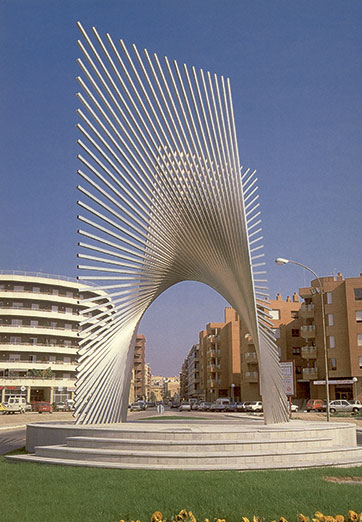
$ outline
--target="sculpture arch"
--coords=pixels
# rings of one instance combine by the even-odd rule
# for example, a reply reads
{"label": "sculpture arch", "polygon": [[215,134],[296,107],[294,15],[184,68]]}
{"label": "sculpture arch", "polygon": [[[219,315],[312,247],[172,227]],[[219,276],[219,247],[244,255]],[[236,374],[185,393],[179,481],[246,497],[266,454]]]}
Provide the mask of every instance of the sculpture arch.
{"label": "sculpture arch", "polygon": [[107,33],[105,43],[93,27],[93,41],[78,23],[84,41],[77,41],[85,58],[77,60],[83,73],[78,79],[81,89],[78,97],[84,108],[78,110],[81,152],[78,157],[82,165],[78,172],[83,182],[78,187],[84,199],[77,201],[83,212],[78,217],[82,225],[79,257],[88,263],[78,267],[88,273],[78,279],[88,281],[107,293],[107,297],[93,297],[82,301],[89,306],[85,311],[76,385],[76,414],[78,423],[112,423],[126,420],[134,343],[140,319],[153,301],[168,288],[181,281],[198,281],[210,286],[226,299],[237,312],[253,338],[258,358],[266,424],[287,422],[288,414],[275,342],[268,318],[259,208],[255,172],[240,166],[229,79],[169,62],[165,57],[163,66],[155,53],[152,58],[145,49],[143,58],[134,45],[131,54],[121,40],[118,47]]}

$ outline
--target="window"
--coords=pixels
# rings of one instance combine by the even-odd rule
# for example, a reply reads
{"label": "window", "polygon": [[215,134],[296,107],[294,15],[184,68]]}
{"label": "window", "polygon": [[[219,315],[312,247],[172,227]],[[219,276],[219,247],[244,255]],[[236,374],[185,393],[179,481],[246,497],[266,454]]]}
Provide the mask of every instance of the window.
{"label": "window", "polygon": [[64,340],[64,346],[66,346],[70,347],[72,345],[72,341],[70,340]]}
{"label": "window", "polygon": [[302,367],[300,366],[296,366],[296,374],[301,374],[302,372]]}
{"label": "window", "polygon": [[65,323],[64,325],[64,329],[68,330],[72,330],[72,324],[70,323]]}
{"label": "window", "polygon": [[25,291],[24,290],[24,286],[22,285],[14,285],[14,291],[19,292]]}
{"label": "window", "polygon": [[293,319],[297,319],[299,316],[299,312],[297,311],[291,311],[291,318]]}
{"label": "window", "polygon": [[12,307],[15,308],[20,309],[18,308],[23,308],[23,306],[24,306],[22,302],[13,302]]}
{"label": "window", "polygon": [[30,326],[33,327],[38,327],[39,325],[39,321],[37,320],[31,320],[30,322]]}
{"label": "window", "polygon": [[72,314],[73,312],[72,308],[71,307],[67,307],[66,306],[65,311],[67,314]]}
{"label": "window", "polygon": [[49,345],[52,346],[56,346],[57,344],[57,339],[51,338],[49,341]]}
{"label": "window", "polygon": [[337,369],[337,365],[336,358],[332,358],[328,361],[330,361],[330,369],[334,371],[335,370]]}
{"label": "window", "polygon": [[73,298],[73,292],[71,291],[66,291],[66,297],[70,297]]}
{"label": "window", "polygon": [[57,289],[53,289],[52,292],[53,295],[59,295],[59,290]]}
{"label": "window", "polygon": [[31,309],[35,310],[39,310],[40,306],[39,308],[39,303],[32,303],[31,305]]}
{"label": "window", "polygon": [[22,324],[22,319],[12,319],[11,321],[11,325],[14,326],[21,326]]}
{"label": "window", "polygon": [[52,328],[57,328],[57,322],[55,321],[51,321],[50,326]]}
{"label": "window", "polygon": [[14,354],[10,353],[9,356],[9,361],[20,361],[20,354]]}
{"label": "window", "polygon": [[358,311],[356,311],[356,322],[358,323],[362,323],[362,310]]}
{"label": "window", "polygon": [[301,348],[299,347],[293,347],[293,355],[300,355],[301,352]]}
{"label": "window", "polygon": [[58,312],[58,306],[56,305],[52,305],[51,307],[51,311],[54,312]]}
{"label": "window", "polygon": [[10,344],[21,344],[22,338],[18,336],[10,336]]}
{"label": "window", "polygon": [[362,369],[362,356],[360,356],[359,359],[359,368]]}
{"label": "window", "polygon": [[360,334],[357,334],[357,344],[358,346],[362,346],[362,333],[358,333]]}
{"label": "window", "polygon": [[40,293],[40,287],[32,287],[32,292],[36,293]]}
{"label": "window", "polygon": [[71,377],[70,378],[70,373],[63,373],[63,379],[70,379]]}
{"label": "window", "polygon": [[271,310],[270,309],[269,314],[272,320],[280,320],[280,310],[276,309],[277,310]]}
{"label": "window", "polygon": [[291,334],[292,332],[292,337],[299,337],[299,329],[292,329]]}
{"label": "window", "polygon": [[334,326],[334,318],[333,314],[327,314],[328,324],[328,326]]}
{"label": "window", "polygon": [[69,363],[67,364],[71,363],[71,357],[69,356],[64,356],[64,363]]}
{"label": "window", "polygon": [[56,356],[54,355],[49,355],[49,362],[54,362],[55,364],[56,360]]}
{"label": "window", "polygon": [[333,336],[329,336],[329,348],[335,348],[335,337]]}
{"label": "window", "polygon": [[29,339],[29,344],[33,345],[37,345],[37,338],[31,337]]}
{"label": "window", "polygon": [[331,292],[327,292],[326,296],[327,298],[327,304],[332,304],[332,294]]}
{"label": "window", "polygon": [[362,288],[354,288],[354,292],[355,300],[360,300],[358,301],[362,300]]}
{"label": "window", "polygon": [[37,358],[36,354],[30,354],[29,357],[29,362],[36,362]]}

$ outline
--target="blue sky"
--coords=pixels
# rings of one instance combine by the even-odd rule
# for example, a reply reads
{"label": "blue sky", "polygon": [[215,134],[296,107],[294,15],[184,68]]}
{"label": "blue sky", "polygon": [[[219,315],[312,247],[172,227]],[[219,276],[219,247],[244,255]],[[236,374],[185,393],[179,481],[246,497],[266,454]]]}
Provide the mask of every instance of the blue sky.
{"label": "blue sky", "polygon": [[[342,272],[345,277],[358,276],[362,269],[361,259],[362,55],[362,2],[358,0],[128,0],[0,0],[0,118],[1,190],[0,269],[25,270],[75,276],[77,245],[76,171],[78,167],[76,139],[78,74],[77,19],[88,30],[94,25],[102,36],[108,31],[114,40],[122,39],[128,44],[136,43],[137,47],[231,78],[241,163],[258,171],[266,258],[271,298],[279,291],[284,297],[311,281],[308,274],[294,266],[277,267],[272,260],[280,255],[307,264],[321,276]],[[199,284],[183,283],[169,290],[154,303],[142,321],[141,330],[147,337],[148,356],[153,373],[176,374],[184,357],[206,322],[222,320],[225,302],[213,291]]]}

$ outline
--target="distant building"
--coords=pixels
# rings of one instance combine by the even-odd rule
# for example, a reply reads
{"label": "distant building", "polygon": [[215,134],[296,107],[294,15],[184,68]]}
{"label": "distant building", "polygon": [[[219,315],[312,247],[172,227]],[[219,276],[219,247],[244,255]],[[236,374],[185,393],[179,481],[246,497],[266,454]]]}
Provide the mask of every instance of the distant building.
{"label": "distant building", "polygon": [[164,377],[160,376],[152,376],[151,374],[151,383],[150,396],[150,400],[155,402],[164,400],[163,399],[164,389]]}
{"label": "distant building", "polygon": [[165,377],[164,380],[164,386],[163,397],[164,401],[175,400],[179,400],[180,396],[180,380],[179,376],[174,376],[172,377]]}
{"label": "distant building", "polygon": [[28,402],[42,401],[59,402],[72,398],[74,394],[77,363],[77,351],[79,347],[79,340],[84,336],[80,331],[80,321],[89,316],[89,324],[92,324],[92,313],[78,316],[86,307],[79,303],[80,299],[98,296],[104,297],[105,306],[111,310],[108,299],[103,292],[89,290],[89,285],[83,285],[71,278],[42,274],[1,272],[0,277],[0,401],[5,402],[10,396],[17,395],[24,396]]}

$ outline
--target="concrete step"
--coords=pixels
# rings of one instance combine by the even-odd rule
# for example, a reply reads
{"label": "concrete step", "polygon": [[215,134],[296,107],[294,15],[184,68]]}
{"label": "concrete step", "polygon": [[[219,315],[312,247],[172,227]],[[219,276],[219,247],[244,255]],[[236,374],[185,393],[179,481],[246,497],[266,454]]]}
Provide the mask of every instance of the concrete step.
{"label": "concrete step", "polygon": [[218,462],[200,465],[182,463],[177,465],[165,463],[161,464],[129,463],[125,463],[101,461],[94,460],[92,461],[63,459],[48,457],[43,457],[32,455],[10,455],[5,458],[11,462],[23,462],[38,463],[52,465],[59,465],[83,467],[92,467],[116,469],[137,469],[160,470],[172,470],[176,469],[183,470],[203,470],[208,471],[219,470],[232,470],[241,471],[256,470],[279,469],[296,469],[320,467],[327,467],[331,466],[336,467],[340,466],[344,467],[357,466],[362,464],[362,450],[360,447],[358,453],[348,453],[342,460],[340,456],[336,458],[329,454],[328,458],[317,461],[309,458],[305,458],[299,462],[266,462],[262,463],[256,462],[247,464]]}
{"label": "concrete step", "polygon": [[312,449],[284,450],[278,447],[273,451],[269,450],[239,451],[198,451],[194,452],[176,451],[158,451],[149,449],[144,451],[73,447],[60,445],[58,446],[42,446],[36,448],[35,456],[67,460],[77,460],[107,462],[113,462],[121,464],[130,463],[138,463],[146,466],[164,464],[178,467],[184,465],[194,465],[202,469],[204,465],[234,465],[247,466],[251,464],[257,464],[261,467],[265,464],[273,465],[273,462],[276,466],[287,464],[302,465],[304,461],[311,461],[318,462],[331,460],[347,460],[351,458],[359,457],[362,464],[362,447],[336,447]]}
{"label": "concrete step", "polygon": [[158,451],[181,451],[185,452],[200,451],[238,451],[240,452],[249,451],[271,450],[277,446],[280,449],[295,449],[302,447],[303,449],[316,448],[325,448],[333,445],[332,439],[328,437],[309,438],[276,440],[255,439],[231,440],[210,440],[206,439],[198,440],[188,440],[184,441],[176,440],[161,440],[139,439],[98,437],[67,437],[67,447],[97,448],[127,450],[136,450],[147,451],[152,448]]}

